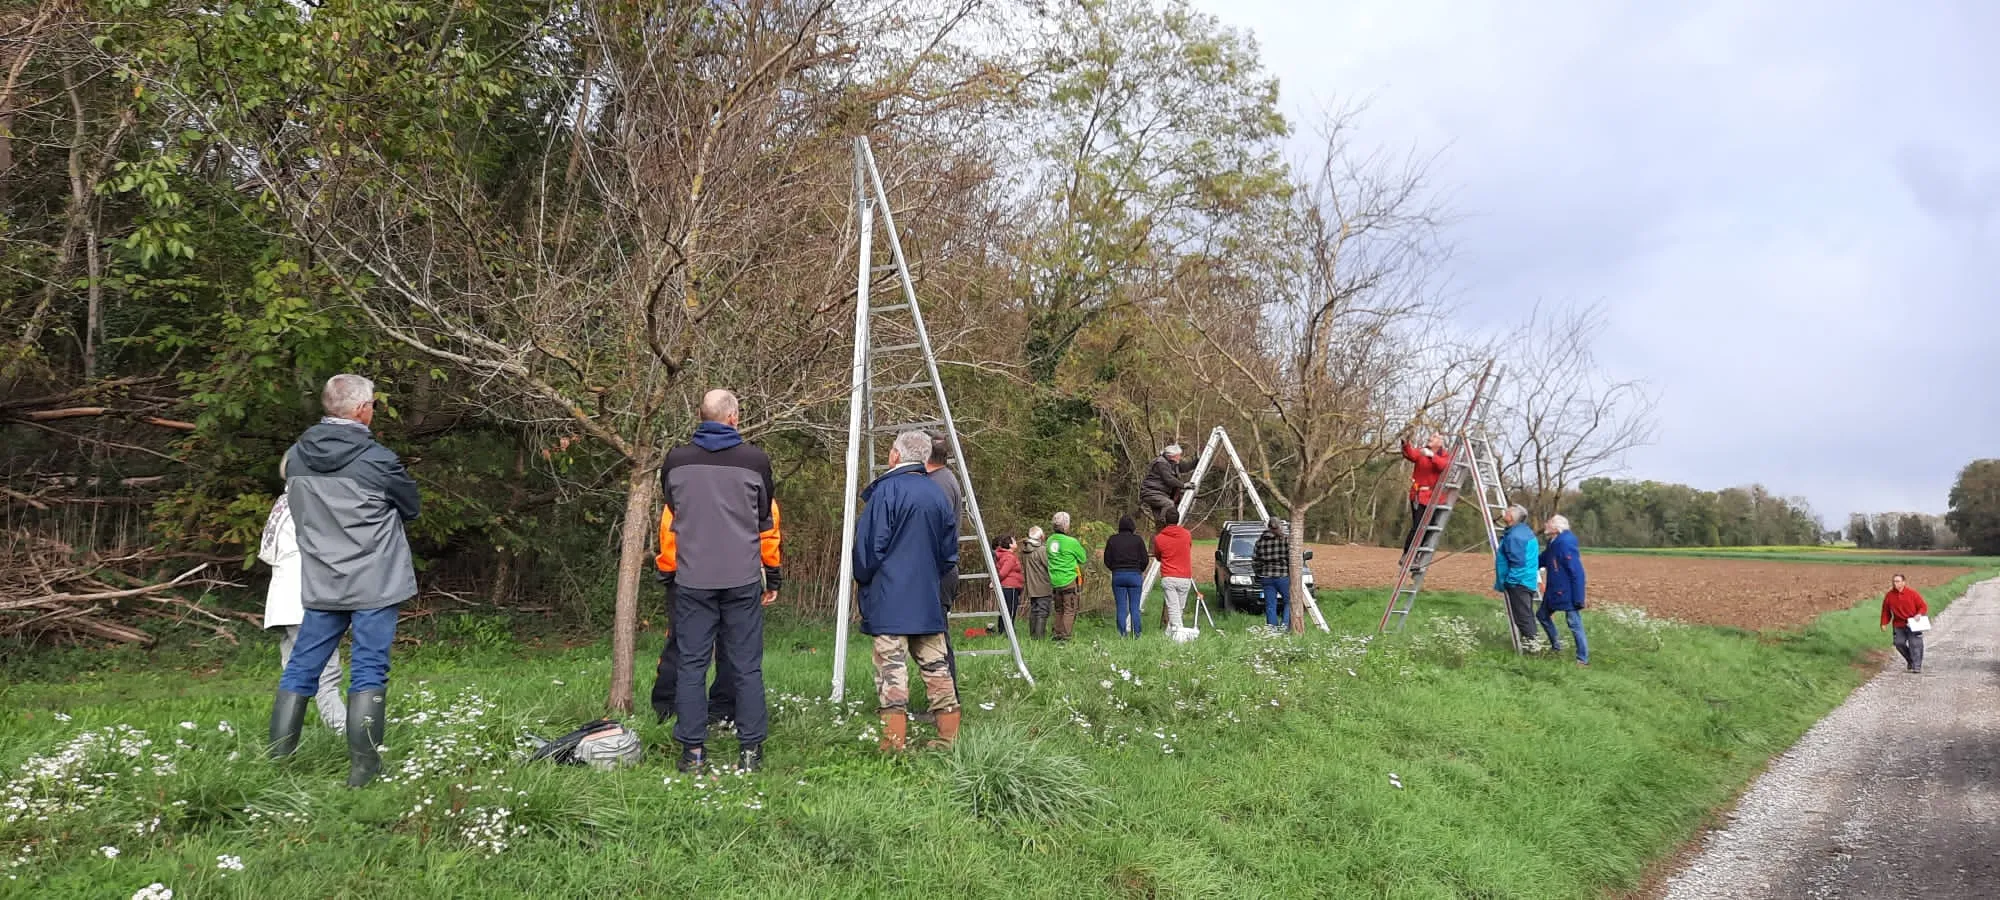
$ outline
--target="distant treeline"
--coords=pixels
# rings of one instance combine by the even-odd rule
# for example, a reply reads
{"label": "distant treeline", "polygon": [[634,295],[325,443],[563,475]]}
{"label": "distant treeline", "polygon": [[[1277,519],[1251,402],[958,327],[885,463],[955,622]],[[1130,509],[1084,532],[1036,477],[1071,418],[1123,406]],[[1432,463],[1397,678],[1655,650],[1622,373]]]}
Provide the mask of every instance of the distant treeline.
{"label": "distant treeline", "polygon": [[1697,547],[1819,544],[1823,537],[1823,526],[1803,498],[1775,496],[1760,484],[1708,492],[1682,484],[1595,478],[1583,481],[1578,491],[1565,495],[1560,508],[1585,544],[1603,547]]}

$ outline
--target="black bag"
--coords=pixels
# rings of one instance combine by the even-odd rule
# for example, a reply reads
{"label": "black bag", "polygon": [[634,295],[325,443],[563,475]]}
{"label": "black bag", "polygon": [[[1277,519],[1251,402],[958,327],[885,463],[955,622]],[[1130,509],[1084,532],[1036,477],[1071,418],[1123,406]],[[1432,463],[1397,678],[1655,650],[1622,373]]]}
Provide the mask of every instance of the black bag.
{"label": "black bag", "polygon": [[545,759],[566,765],[588,765],[598,769],[609,770],[637,764],[643,759],[643,746],[637,734],[617,721],[610,719],[598,719],[552,741],[529,735],[540,744],[530,758],[531,762]]}

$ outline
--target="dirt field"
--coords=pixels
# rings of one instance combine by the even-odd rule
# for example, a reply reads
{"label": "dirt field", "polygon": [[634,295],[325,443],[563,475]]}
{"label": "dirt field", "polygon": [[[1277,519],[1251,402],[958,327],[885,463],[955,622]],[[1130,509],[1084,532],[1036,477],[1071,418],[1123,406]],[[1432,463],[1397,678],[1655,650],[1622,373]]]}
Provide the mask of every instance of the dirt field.
{"label": "dirt field", "polygon": [[[1780,627],[1804,623],[1822,612],[1849,607],[1863,597],[1883,593],[1893,573],[1901,571],[1919,591],[1950,581],[1973,570],[1959,567],[1828,564],[1641,556],[1585,555],[1591,602],[1636,606],[1658,616],[1690,622],[1751,628]],[[1388,548],[1312,545],[1315,556],[1310,565],[1321,589],[1382,587],[1385,600],[1397,574],[1398,552]],[[1466,553],[1440,561],[1427,579],[1426,588],[1478,592],[1490,591],[1493,578],[1491,557],[1482,553]],[[1204,586],[1212,583],[1212,546],[1196,546],[1195,579]]]}

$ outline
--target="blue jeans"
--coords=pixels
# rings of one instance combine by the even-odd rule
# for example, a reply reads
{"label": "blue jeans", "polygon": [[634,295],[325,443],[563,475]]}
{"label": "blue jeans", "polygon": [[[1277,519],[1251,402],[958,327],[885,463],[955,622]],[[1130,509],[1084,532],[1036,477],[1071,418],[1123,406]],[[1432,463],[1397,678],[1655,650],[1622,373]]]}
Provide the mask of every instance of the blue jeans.
{"label": "blue jeans", "polygon": [[[1568,628],[1574,638],[1576,646],[1576,655],[1579,662],[1588,663],[1588,646],[1580,613],[1577,609],[1565,611]],[[1544,602],[1537,611],[1536,618],[1549,637],[1552,648],[1559,651],[1561,646],[1552,616],[1555,611]]]}
{"label": "blue jeans", "polygon": [[311,697],[317,692],[320,673],[337,650],[342,634],[351,634],[349,693],[385,687],[390,668],[389,655],[398,620],[399,604],[370,610],[348,611],[306,610],[292,652],[281,679],[280,688],[291,693]]}
{"label": "blue jeans", "polygon": [[761,582],[734,588],[706,590],[677,585],[673,619],[673,642],[679,665],[675,698],[677,719],[673,728],[674,739],[685,745],[702,745],[706,740],[711,708],[706,678],[712,659],[719,674],[731,672],[739,745],[746,747],[762,745],[768,733],[769,720],[762,667],[764,648],[764,612],[761,603],[762,586]]}
{"label": "blue jeans", "polygon": [[1273,626],[1288,627],[1289,619],[1290,587],[1290,577],[1261,579],[1265,608],[1266,624]]}
{"label": "blue jeans", "polygon": [[1139,636],[1141,629],[1141,615],[1143,572],[1130,570],[1117,570],[1112,573],[1112,587],[1114,595],[1117,632],[1121,635]]}

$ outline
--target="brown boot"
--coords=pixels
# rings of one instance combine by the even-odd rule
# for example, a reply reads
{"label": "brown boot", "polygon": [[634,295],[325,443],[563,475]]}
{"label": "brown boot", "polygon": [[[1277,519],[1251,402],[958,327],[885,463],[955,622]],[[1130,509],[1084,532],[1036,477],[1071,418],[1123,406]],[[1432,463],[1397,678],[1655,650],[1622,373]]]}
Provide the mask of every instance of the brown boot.
{"label": "brown boot", "polygon": [[882,736],[877,748],[883,752],[903,752],[906,748],[908,724],[907,712],[902,711],[883,711],[880,715],[882,726]]}
{"label": "brown boot", "polygon": [[927,747],[934,749],[947,749],[953,745],[959,736],[961,723],[961,712],[958,708],[947,712],[936,713],[936,723],[938,738],[928,743]]}

